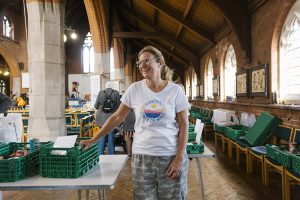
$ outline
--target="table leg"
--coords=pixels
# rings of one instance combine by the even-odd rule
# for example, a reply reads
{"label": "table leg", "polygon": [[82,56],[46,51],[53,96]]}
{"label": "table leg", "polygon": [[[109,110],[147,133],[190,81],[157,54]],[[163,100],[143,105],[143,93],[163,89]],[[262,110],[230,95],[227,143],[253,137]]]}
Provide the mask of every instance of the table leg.
{"label": "table leg", "polygon": [[104,189],[103,192],[103,200],[106,200],[106,194]]}
{"label": "table leg", "polygon": [[78,190],[78,200],[81,200],[81,195],[82,191],[80,190]]}
{"label": "table leg", "polygon": [[202,200],[204,200],[205,197],[204,192],[204,187],[202,173],[201,167],[200,158],[196,158],[196,160],[198,171],[198,175],[201,188],[200,187],[201,191]]}
{"label": "table leg", "polygon": [[86,190],[86,200],[89,200],[90,199],[89,194],[89,190]]}
{"label": "table leg", "polygon": [[[99,200],[102,200],[103,199],[103,200],[106,200],[106,194],[105,194],[105,190],[102,190],[102,193],[100,189],[98,189],[98,198],[99,198]],[[101,193],[103,194],[101,195]],[[102,196],[102,197],[101,197]]]}

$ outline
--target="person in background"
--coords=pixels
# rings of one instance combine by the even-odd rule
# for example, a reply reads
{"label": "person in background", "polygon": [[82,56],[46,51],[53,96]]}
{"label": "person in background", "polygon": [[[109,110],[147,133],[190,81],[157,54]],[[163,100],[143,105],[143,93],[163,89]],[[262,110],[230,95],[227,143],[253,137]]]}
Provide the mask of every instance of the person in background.
{"label": "person in background", "polygon": [[131,162],[134,193],[134,198],[137,200],[152,199],[161,199],[180,200],[185,199],[187,190],[188,156],[187,158],[186,148],[188,136],[188,110],[189,104],[183,90],[179,85],[169,81],[172,76],[172,71],[165,63],[164,57],[160,51],[154,47],[150,46],[146,46],[139,52],[138,57],[137,65],[144,79],[138,82],[131,84],[122,97],[120,107],[106,122],[98,134],[90,140],[81,141],[82,145],[86,145],[85,149],[89,148],[93,143],[110,132],[116,126],[123,122],[127,115],[133,110],[136,118],[135,129],[132,151],[132,157]]}
{"label": "person in background", "polygon": [[0,93],[0,113],[6,113],[8,111],[10,107],[13,103],[13,102],[9,97],[5,95],[1,92]]}
{"label": "person in background", "polygon": [[126,118],[123,123],[123,129],[124,139],[126,143],[126,146],[127,154],[130,158],[132,154],[132,149],[133,135],[135,131],[134,130],[135,118],[134,113],[135,112],[131,111]]}
{"label": "person in background", "polygon": [[17,100],[17,106],[23,108],[25,108],[26,104],[26,100],[22,97],[25,95],[21,94],[22,95],[18,97]]}
{"label": "person in background", "polygon": [[[106,89],[99,92],[95,103],[94,108],[97,109],[95,123],[95,125],[101,128],[107,120],[118,108],[120,104],[120,98],[119,93],[118,91],[113,89],[113,86],[111,82],[107,82],[106,85]],[[107,142],[108,154],[114,154],[115,152],[114,137],[115,130],[111,130],[106,136],[102,137],[99,141],[100,154],[103,155]],[[114,105],[114,107],[112,112],[104,112],[103,109],[104,103],[108,94],[109,94]]]}

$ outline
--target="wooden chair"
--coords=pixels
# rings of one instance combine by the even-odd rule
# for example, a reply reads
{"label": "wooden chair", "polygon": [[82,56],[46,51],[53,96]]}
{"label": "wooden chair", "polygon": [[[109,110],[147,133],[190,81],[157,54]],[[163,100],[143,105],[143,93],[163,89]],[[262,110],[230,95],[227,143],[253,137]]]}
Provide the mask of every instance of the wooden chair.
{"label": "wooden chair", "polygon": [[[262,183],[265,184],[265,168],[264,170],[266,151],[266,147],[264,146],[261,146],[257,147],[252,147],[249,151],[249,160],[248,158],[249,164],[249,173],[253,173],[253,162],[254,160],[261,164]],[[283,141],[286,143],[291,142],[293,138],[293,134],[294,130],[292,127],[281,125],[280,125],[275,129],[272,144],[279,144],[283,142]]]}
{"label": "wooden chair", "polygon": [[[232,143],[236,148],[236,152],[237,166],[241,165],[240,164],[240,156],[241,154],[245,154],[246,158],[246,167],[248,174],[249,172],[249,150],[251,147],[264,145],[267,141],[272,132],[273,132],[278,125],[279,121],[278,118],[275,117],[266,112],[262,112],[254,124],[249,130],[243,139],[239,139],[235,142],[231,141]],[[251,139],[251,145],[249,142]]]}
{"label": "wooden chair", "polygon": [[[300,185],[300,174],[291,169],[286,169],[285,167],[284,172],[284,183],[285,189],[284,187],[285,200],[290,200],[290,183],[292,182],[297,184]],[[297,143],[298,145],[300,142],[300,129],[296,129],[294,132],[293,141]]]}

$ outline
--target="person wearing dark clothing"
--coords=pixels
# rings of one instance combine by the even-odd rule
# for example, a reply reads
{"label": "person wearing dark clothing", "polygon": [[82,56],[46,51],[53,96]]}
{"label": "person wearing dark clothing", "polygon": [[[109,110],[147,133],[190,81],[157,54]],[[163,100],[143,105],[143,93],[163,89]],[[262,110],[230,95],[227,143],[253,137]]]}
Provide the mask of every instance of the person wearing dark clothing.
{"label": "person wearing dark clothing", "polygon": [[[94,106],[97,110],[96,115],[95,125],[99,127],[102,127],[107,119],[117,110],[120,104],[120,97],[119,92],[113,89],[109,86],[109,82],[108,82],[105,90],[100,91],[98,95]],[[114,141],[114,130],[112,130],[109,134],[99,140],[100,152],[101,155],[103,155],[106,144],[106,142],[108,143],[107,148],[108,146],[108,154],[114,154],[115,150]],[[113,111],[111,112],[104,112],[102,109],[107,96],[109,94],[114,105]]]}
{"label": "person wearing dark clothing", "polygon": [[134,130],[135,120],[135,116],[133,111],[131,111],[125,119],[123,123],[123,127],[124,139],[126,143],[126,148],[128,156],[131,157],[132,151],[133,136],[135,131]]}
{"label": "person wearing dark clothing", "polygon": [[13,101],[7,96],[0,92],[0,113],[6,113],[11,105],[13,104]]}

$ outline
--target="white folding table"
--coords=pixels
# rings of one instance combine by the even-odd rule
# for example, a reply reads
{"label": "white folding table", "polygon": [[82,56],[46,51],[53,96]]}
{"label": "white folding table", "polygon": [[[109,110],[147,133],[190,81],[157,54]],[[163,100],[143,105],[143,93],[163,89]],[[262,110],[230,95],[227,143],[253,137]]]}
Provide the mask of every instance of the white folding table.
{"label": "white folding table", "polygon": [[101,199],[101,189],[103,192],[103,197],[105,200],[105,189],[113,189],[115,185],[118,176],[124,167],[128,158],[127,155],[100,155],[100,165],[99,163],[92,169],[82,176],[78,178],[48,178],[42,177],[38,175],[31,177],[15,182],[0,183],[0,191],[28,190],[78,190],[79,200],[81,197],[81,190],[87,190],[86,197],[87,200],[89,199],[89,190],[98,190],[99,195],[99,199]]}
{"label": "white folding table", "polygon": [[205,196],[204,198],[204,185],[203,180],[201,167],[200,158],[211,158],[215,156],[215,154],[204,145],[204,152],[201,154],[188,154],[188,157],[191,158],[195,158],[197,166],[198,172],[198,176],[200,185],[200,189],[202,198],[202,200],[204,200]]}

